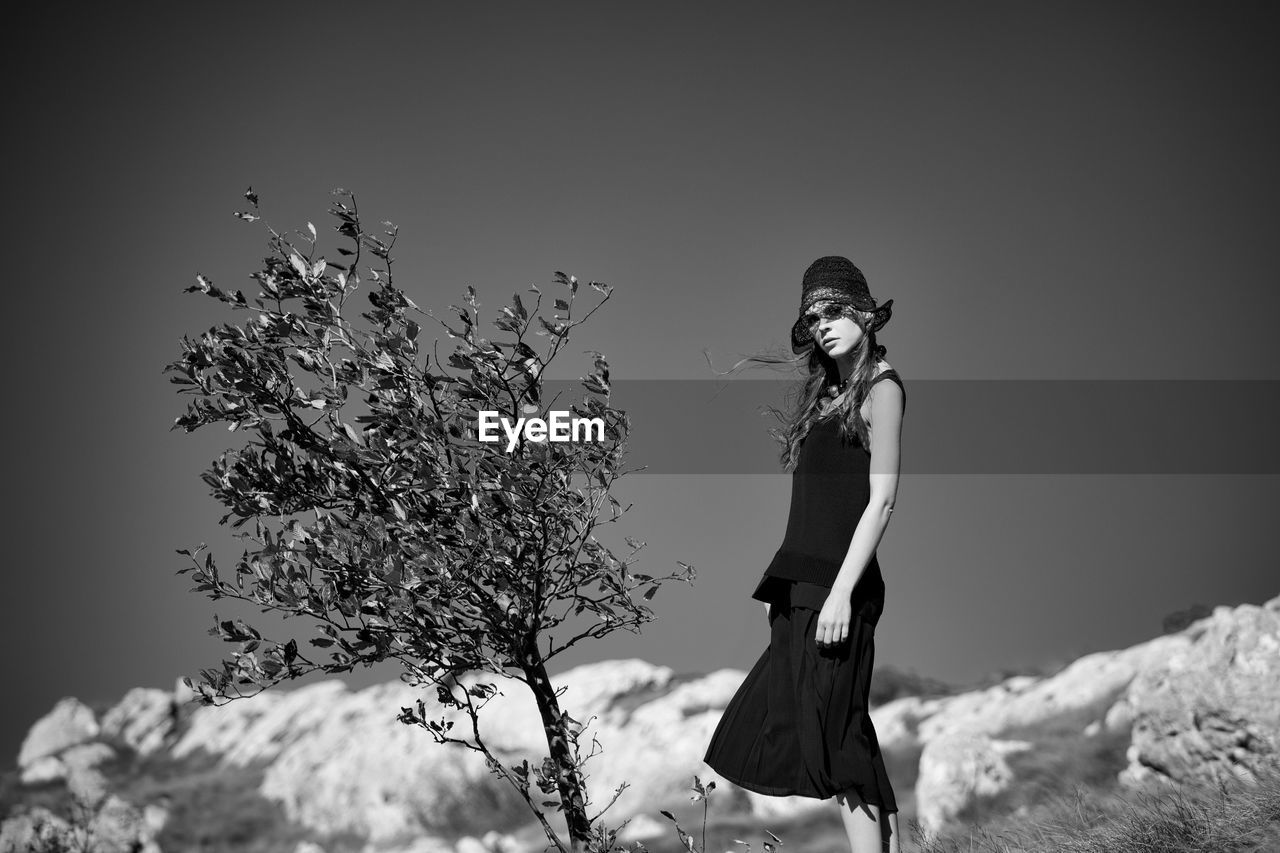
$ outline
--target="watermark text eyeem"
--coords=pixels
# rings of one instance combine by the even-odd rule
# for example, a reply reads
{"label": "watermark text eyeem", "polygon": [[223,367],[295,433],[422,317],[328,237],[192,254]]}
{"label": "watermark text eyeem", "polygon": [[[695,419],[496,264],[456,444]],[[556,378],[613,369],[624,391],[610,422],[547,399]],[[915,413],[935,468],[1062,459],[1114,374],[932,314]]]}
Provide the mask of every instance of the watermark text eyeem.
{"label": "watermark text eyeem", "polygon": [[599,417],[589,418],[573,417],[569,411],[549,411],[547,419],[536,417],[528,418],[520,417],[513,426],[509,419],[501,416],[497,411],[483,410],[478,413],[478,439],[483,442],[497,442],[501,440],[498,430],[499,424],[507,439],[506,453],[512,453],[522,435],[525,440],[535,442],[549,441],[553,442],[604,441],[604,420]]}

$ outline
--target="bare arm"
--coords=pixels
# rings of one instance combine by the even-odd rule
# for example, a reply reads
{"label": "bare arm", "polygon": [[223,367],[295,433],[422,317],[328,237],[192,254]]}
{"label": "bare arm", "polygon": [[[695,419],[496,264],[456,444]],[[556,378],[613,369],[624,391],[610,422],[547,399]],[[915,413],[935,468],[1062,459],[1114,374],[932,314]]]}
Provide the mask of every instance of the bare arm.
{"label": "bare arm", "polygon": [[900,449],[904,399],[902,391],[893,381],[883,381],[874,386],[871,393],[872,431],[870,470],[870,498],[857,526],[841,568],[833,586],[833,592],[842,592],[846,598],[850,594],[879,544],[890,519],[896,497],[900,471]]}

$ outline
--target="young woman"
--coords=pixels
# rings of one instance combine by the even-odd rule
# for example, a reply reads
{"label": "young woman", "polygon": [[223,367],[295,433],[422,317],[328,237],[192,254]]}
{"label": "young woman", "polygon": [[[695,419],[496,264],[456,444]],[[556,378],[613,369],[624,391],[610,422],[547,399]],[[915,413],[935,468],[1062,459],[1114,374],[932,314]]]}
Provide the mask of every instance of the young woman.
{"label": "young woman", "polygon": [[754,357],[746,361],[804,364],[804,374],[793,413],[781,416],[782,465],[793,473],[790,513],[784,541],[751,596],[764,602],[771,630],[770,643],[728,705],[703,758],[725,780],[765,795],[836,798],[853,853],[898,853],[900,846],[896,803],[869,713],[869,692],[874,656],[874,630],[884,606],[885,586],[875,553],[894,508],[899,474],[900,432],[906,400],[901,378],[883,359],[885,348],[876,344],[875,334],[891,317],[892,299],[877,307],[862,273],[847,258],[830,256],[816,260],[803,275],[800,316],[792,328],[793,359]]}

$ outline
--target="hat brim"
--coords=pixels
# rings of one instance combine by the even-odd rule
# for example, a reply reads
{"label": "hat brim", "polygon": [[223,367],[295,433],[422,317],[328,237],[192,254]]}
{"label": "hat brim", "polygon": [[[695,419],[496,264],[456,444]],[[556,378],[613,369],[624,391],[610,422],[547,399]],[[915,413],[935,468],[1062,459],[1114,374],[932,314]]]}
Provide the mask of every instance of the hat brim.
{"label": "hat brim", "polygon": [[[814,345],[813,339],[806,324],[803,323],[803,313],[794,323],[791,332],[791,341],[793,352],[799,353]],[[892,313],[893,299],[889,299],[881,305],[871,309],[859,309],[863,310],[870,310],[874,315],[868,330],[872,334],[878,331],[890,320]]]}

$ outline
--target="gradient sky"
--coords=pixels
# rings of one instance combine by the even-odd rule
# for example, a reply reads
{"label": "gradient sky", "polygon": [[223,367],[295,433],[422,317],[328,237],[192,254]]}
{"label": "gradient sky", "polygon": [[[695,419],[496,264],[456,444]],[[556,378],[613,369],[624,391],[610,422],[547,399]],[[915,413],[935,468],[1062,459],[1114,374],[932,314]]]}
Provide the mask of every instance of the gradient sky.
{"label": "gradient sky", "polygon": [[[615,286],[615,300],[573,343],[607,353],[617,379],[708,379],[704,347],[722,369],[744,354],[785,344],[805,266],[820,254],[847,254],[865,270],[877,299],[895,298],[894,318],[879,337],[907,385],[906,435],[936,434],[913,424],[913,380],[1278,379],[1274,326],[1280,307],[1275,260],[1280,175],[1274,3],[730,4],[275,4],[246,6],[107,5],[69,11],[29,6],[10,19],[6,231],[10,236],[6,353],[10,484],[2,747],[14,758],[26,729],[61,697],[112,698],[137,685],[170,688],[178,677],[215,665],[234,648],[205,635],[214,615],[241,615],[273,637],[312,636],[302,627],[192,593],[177,550],[208,542],[224,567],[241,553],[198,475],[238,434],[168,432],[185,403],[162,373],[184,335],[248,317],[183,289],[200,273],[247,294],[266,247],[266,229],[232,218],[250,184],[278,231],[316,225],[334,257],[328,190],[351,189],[366,219],[398,224],[396,281],[420,305],[443,309],[472,284],[489,310],[558,269]],[[878,551],[889,591],[876,661],[957,683],[1136,642],[1158,633],[1163,615],[1191,604],[1259,603],[1280,591],[1272,540],[1278,483],[1272,475],[930,475],[904,475],[893,521]],[[598,658],[639,657],[686,672],[749,667],[768,641],[762,608],[747,596],[783,537],[790,484],[786,475],[633,475],[617,493],[635,504],[624,531],[649,543],[640,570],[662,574],[679,558],[699,567],[696,587],[668,587],[653,600],[660,619],[641,637],[624,633],[566,656],[556,669]],[[1215,415],[1187,399],[1186,453],[1195,453]],[[391,665],[347,677],[353,687],[398,677]]]}

